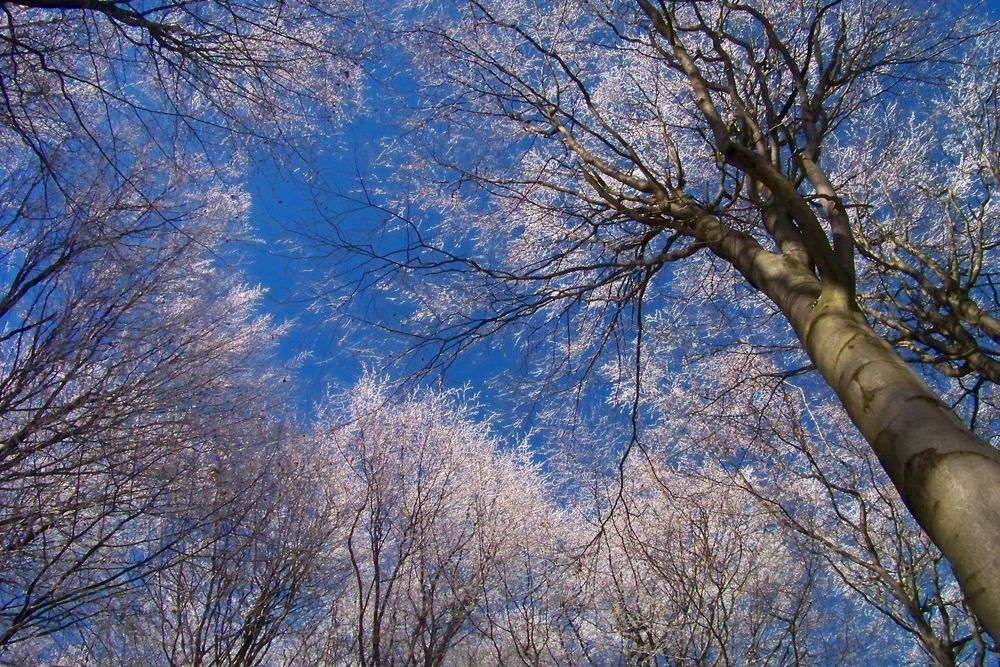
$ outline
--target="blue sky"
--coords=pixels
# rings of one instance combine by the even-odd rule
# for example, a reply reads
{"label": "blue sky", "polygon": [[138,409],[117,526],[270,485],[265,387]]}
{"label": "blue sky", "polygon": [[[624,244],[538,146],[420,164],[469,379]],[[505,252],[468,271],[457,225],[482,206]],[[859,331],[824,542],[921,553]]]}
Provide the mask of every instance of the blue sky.
{"label": "blue sky", "polygon": [[[356,202],[363,179],[367,186],[391,180],[393,165],[381,161],[382,146],[401,137],[399,108],[418,103],[413,90],[414,82],[400,59],[386,59],[370,73],[359,112],[345,123],[319,138],[307,165],[300,156],[276,161],[269,153],[257,156],[249,186],[253,198],[252,223],[255,240],[245,248],[247,280],[268,290],[261,308],[277,321],[291,324],[278,349],[279,362],[293,363],[294,395],[289,396],[300,411],[307,413],[330,392],[336,393],[352,386],[366,370],[382,361],[377,350],[357,354],[344,345],[345,321],[330,321],[330,311],[315,299],[328,272],[345,266],[344,255],[307,259],[301,257],[306,234],[315,229],[328,234],[333,225],[349,236],[374,230],[381,221],[379,211],[367,210]],[[448,388],[468,388],[480,406],[483,417],[502,409],[489,385],[491,379],[516,365],[519,356],[510,341],[499,337],[488,346],[481,345],[465,354],[442,374],[432,374],[423,380]],[[363,295],[354,308],[356,313],[370,295]],[[421,362],[414,357],[407,366],[416,369]]]}

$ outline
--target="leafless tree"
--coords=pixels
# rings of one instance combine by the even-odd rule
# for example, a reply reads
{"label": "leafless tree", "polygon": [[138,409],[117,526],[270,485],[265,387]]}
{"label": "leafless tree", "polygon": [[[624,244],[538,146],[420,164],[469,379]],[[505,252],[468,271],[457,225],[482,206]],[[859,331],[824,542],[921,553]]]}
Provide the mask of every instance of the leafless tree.
{"label": "leafless tree", "polygon": [[177,146],[198,147],[220,166],[239,154],[241,135],[252,139],[251,149],[260,152],[270,144],[306,148],[300,141],[339,116],[355,85],[355,61],[362,50],[360,32],[353,40],[341,30],[349,21],[348,6],[337,3],[232,1],[154,3],[27,0],[4,3],[0,22],[0,95],[4,143],[28,149],[59,183],[66,165],[52,164],[52,150],[69,145],[90,146],[90,159],[103,160],[122,173],[143,151],[183,160],[175,153]]}
{"label": "leafless tree", "polygon": [[[632,362],[624,381],[641,393],[645,326],[656,319],[682,322],[700,310],[724,309],[733,328],[720,330],[720,346],[743,339],[786,358],[782,373],[816,372],[833,390],[922,527],[948,558],[973,609],[989,632],[1000,635],[1000,592],[997,581],[997,522],[1000,455],[945,403],[971,391],[973,406],[963,414],[974,424],[979,399],[991,392],[995,192],[996,28],[975,5],[919,6],[887,0],[812,2],[565,2],[543,8],[531,1],[470,1],[428,7],[418,2],[401,20],[387,19],[422,77],[423,104],[410,124],[411,134],[396,146],[406,197],[383,205],[398,232],[385,247],[345,243],[373,259],[361,283],[394,285],[394,304],[408,299],[407,321],[382,327],[412,334],[431,363],[444,363],[472,345],[517,324],[520,344],[543,349],[538,376],[588,374],[616,355]],[[909,361],[930,363],[915,372]]]}
{"label": "leafless tree", "polygon": [[[27,1],[3,4],[0,34],[0,248],[0,430],[0,647],[57,632],[111,611],[128,595],[193,553],[184,550],[201,534],[205,553],[233,551],[249,559],[264,543],[241,541],[219,523],[242,497],[263,492],[249,481],[231,497],[221,498],[211,471],[229,476],[257,460],[252,452],[274,447],[280,414],[272,391],[276,373],[263,360],[280,330],[256,313],[259,291],[241,284],[229,242],[245,236],[250,200],[243,187],[248,152],[276,143],[292,148],[296,132],[307,132],[337,115],[350,86],[356,49],[333,30],[346,19],[332,4],[203,2],[162,4]],[[217,562],[210,571],[221,576],[227,569]],[[248,522],[257,527],[263,519],[248,513]]]}
{"label": "leafless tree", "polygon": [[347,583],[333,633],[343,639],[332,643],[347,652],[325,658],[360,665],[455,665],[456,655],[469,648],[489,597],[496,601],[497,582],[503,570],[516,566],[511,557],[527,548],[538,531],[548,524],[544,519],[549,509],[535,470],[514,454],[500,452],[482,426],[470,423],[451,397],[431,395],[390,403],[386,388],[369,380],[355,387],[342,414],[333,413],[320,430],[320,451],[332,461],[346,529],[340,557]]}
{"label": "leafless tree", "polygon": [[[27,178],[3,200],[2,257],[6,287],[3,299],[0,380],[0,526],[2,530],[2,644],[56,631],[95,613],[94,602],[139,580],[189,527],[211,521],[214,508],[196,502],[211,458],[239,442],[247,443],[248,434],[269,416],[268,384],[273,382],[259,360],[277,329],[254,313],[258,292],[218,273],[214,257],[245,203],[221,191],[207,198],[191,195],[197,169],[180,173],[173,164],[153,160],[135,165],[129,177],[149,185],[145,193],[120,188],[109,168],[80,175],[71,198],[45,176]],[[163,214],[169,201],[172,218]]]}
{"label": "leafless tree", "polygon": [[[937,548],[923,535],[892,489],[877,461],[849,429],[817,407],[796,416],[798,425],[784,430],[780,440],[798,455],[778,457],[769,474],[759,474],[754,482],[741,474],[739,484],[757,497],[792,530],[805,538],[806,547],[824,559],[849,592],[880,613],[912,639],[921,652],[911,651],[913,661],[924,660],[943,667],[961,664],[985,665],[996,658],[996,645],[985,633],[963,598],[949,566]],[[786,399],[795,406],[794,395]]]}
{"label": "leafless tree", "polygon": [[[324,482],[308,451],[289,447],[285,444],[220,471],[216,477],[219,512],[206,530],[193,532],[172,548],[177,553],[176,563],[151,575],[134,595],[140,614],[136,620],[145,630],[144,643],[159,639],[160,659],[155,661],[171,665],[214,665],[247,666],[294,660],[294,653],[283,657],[280,650],[285,641],[298,642],[297,636],[314,630],[330,589],[321,577],[331,574],[322,570],[322,558],[339,526],[338,517],[330,512],[330,498],[323,496]],[[150,654],[136,646],[127,646],[126,655]]]}

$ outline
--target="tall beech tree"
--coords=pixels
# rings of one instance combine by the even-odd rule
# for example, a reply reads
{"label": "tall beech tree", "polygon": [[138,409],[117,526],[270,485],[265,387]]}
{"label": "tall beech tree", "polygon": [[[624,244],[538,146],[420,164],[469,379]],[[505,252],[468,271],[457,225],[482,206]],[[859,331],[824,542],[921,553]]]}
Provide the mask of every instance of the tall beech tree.
{"label": "tall beech tree", "polygon": [[[979,411],[990,403],[995,359],[997,180],[998,40],[985,6],[869,0],[558,1],[474,1],[418,3],[386,20],[410,53],[421,84],[406,99],[419,99],[406,141],[395,144],[407,195],[389,207],[404,239],[379,251],[363,280],[394,280],[396,302],[411,298],[410,321],[389,327],[412,332],[437,363],[445,363],[468,346],[515,324],[522,344],[544,350],[540,375],[591,373],[613,350],[632,358],[628,384],[641,393],[644,326],[656,318],[683,326],[705,310],[723,310],[732,326],[713,332],[722,346],[743,340],[780,356],[782,373],[815,372],[828,384],[874,452],[912,514],[949,560],[973,609],[994,637],[1000,632],[1000,460]],[[413,270],[423,270],[427,280],[412,281]]]}
{"label": "tall beech tree", "polygon": [[63,169],[63,188],[55,187],[45,168],[10,179],[0,201],[0,265],[5,282],[0,313],[0,469],[0,652],[12,643],[72,626],[102,611],[102,601],[173,561],[175,544],[190,530],[214,523],[220,503],[202,503],[206,471],[213,461],[239,458],[241,449],[252,450],[272,443],[265,415],[273,414],[273,374],[267,371],[262,356],[281,329],[255,313],[260,292],[241,284],[238,275],[224,275],[215,261],[228,234],[237,232],[248,202],[239,193],[199,188],[199,179],[216,173],[192,159],[181,172],[174,163],[150,158],[134,165],[126,175],[137,187],[126,187],[107,163],[81,171],[74,163]]}
{"label": "tall beech tree", "polygon": [[146,577],[152,580],[184,558],[187,541],[226,532],[217,525],[236,500],[213,497],[210,472],[248,467],[248,452],[275,447],[274,369],[267,369],[266,352],[282,331],[258,313],[260,290],[246,286],[233,266],[233,240],[247,238],[250,198],[244,187],[249,151],[279,144],[290,147],[304,133],[333,119],[349,86],[354,48],[332,29],[343,22],[333,3],[210,3],[34,2],[3,2],[0,18],[0,346],[0,653],[19,649],[13,645],[90,623]]}
{"label": "tall beech tree", "polygon": [[494,659],[493,650],[475,650],[477,632],[489,633],[489,601],[506,609],[505,577],[522,553],[537,543],[548,543],[545,533],[559,530],[539,473],[527,460],[524,450],[503,453],[484,427],[467,420],[465,407],[453,396],[429,394],[391,402],[387,387],[367,378],[353,388],[344,408],[319,421],[315,454],[329,461],[329,480],[340,508],[340,542],[329,551],[339,557],[339,575],[346,584],[331,605],[330,619],[334,622],[327,645],[342,651],[323,654],[322,662],[378,666],[397,664],[445,665],[462,662],[460,655],[469,653],[468,664]]}

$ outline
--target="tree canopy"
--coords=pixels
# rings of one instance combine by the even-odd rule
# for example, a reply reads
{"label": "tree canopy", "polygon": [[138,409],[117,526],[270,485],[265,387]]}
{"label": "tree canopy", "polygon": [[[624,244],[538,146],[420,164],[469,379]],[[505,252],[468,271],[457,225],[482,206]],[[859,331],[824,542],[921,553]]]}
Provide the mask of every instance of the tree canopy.
{"label": "tree canopy", "polygon": [[776,373],[817,372],[870,445],[910,510],[948,557],[982,622],[999,632],[994,550],[981,548],[996,528],[997,450],[969,428],[990,414],[993,292],[990,253],[996,220],[996,29],[974,5],[925,6],[890,2],[723,2],[558,3],[545,9],[533,2],[434,4],[396,28],[426,91],[402,152],[419,210],[402,221],[411,242],[379,254],[377,268],[423,270],[438,288],[431,294],[422,282],[409,292],[420,343],[445,360],[471,343],[513,325],[544,349],[544,369],[587,374],[611,360],[640,403],[646,366],[659,364],[646,327],[670,328],[694,312],[717,309],[727,325],[712,342],[717,349],[745,343],[780,356]]}
{"label": "tree canopy", "polygon": [[[168,3],[25,0],[3,4],[0,75],[0,503],[0,661],[13,664],[199,665],[604,664],[640,665],[987,664],[996,660],[1000,613],[1000,458],[996,448],[1000,299],[996,287],[1000,168],[1000,22],[990,3],[913,3],[896,0],[407,0],[397,3],[225,0]],[[261,230],[257,165],[268,160],[277,172],[307,174],[295,191],[320,197],[313,224],[282,221],[308,278],[300,290],[369,366],[357,383],[317,397],[313,414],[295,413],[296,372],[274,354],[295,329],[270,317],[238,248]],[[349,186],[326,186],[324,164],[352,132],[366,143]],[[446,386],[452,370],[471,359],[478,399]]]}

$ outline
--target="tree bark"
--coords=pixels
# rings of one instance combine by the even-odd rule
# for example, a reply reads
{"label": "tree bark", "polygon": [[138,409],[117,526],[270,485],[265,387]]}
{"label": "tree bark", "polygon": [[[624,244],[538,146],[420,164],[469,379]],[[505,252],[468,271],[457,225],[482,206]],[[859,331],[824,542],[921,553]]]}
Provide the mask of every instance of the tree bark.
{"label": "tree bark", "polygon": [[806,350],[874,451],[913,515],[950,562],[969,603],[989,633],[1000,639],[1000,452],[973,434],[923,381],[870,326],[854,302],[835,289],[825,289],[807,318],[789,319]]}
{"label": "tree bark", "polygon": [[967,600],[986,630],[1000,640],[1000,452],[971,432],[955,414],[873,329],[846,288],[821,281],[797,259],[769,252],[748,235],[734,231],[709,214],[693,220],[692,227],[717,256],[730,263],[777,305],[793,328],[804,349],[873,450],[910,511],[951,564]]}

